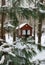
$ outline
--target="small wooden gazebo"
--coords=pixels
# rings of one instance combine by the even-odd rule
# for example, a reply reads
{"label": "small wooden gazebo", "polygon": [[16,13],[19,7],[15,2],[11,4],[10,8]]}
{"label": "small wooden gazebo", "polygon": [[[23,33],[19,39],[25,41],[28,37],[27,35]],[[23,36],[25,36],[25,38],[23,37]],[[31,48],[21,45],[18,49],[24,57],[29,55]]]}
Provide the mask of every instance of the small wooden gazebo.
{"label": "small wooden gazebo", "polygon": [[31,36],[32,36],[32,28],[29,24],[25,23],[22,24],[16,27],[16,30],[17,36],[22,37],[28,36],[26,37]]}

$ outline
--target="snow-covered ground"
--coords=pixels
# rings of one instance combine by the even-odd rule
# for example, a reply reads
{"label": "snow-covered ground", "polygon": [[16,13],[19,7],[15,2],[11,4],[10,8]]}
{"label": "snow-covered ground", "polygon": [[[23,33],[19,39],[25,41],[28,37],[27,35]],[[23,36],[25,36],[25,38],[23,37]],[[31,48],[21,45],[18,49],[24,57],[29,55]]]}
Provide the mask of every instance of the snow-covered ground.
{"label": "snow-covered ground", "polygon": [[[5,37],[6,41],[6,42],[10,43],[11,45],[13,41],[13,37],[9,34],[5,34],[6,39]],[[44,46],[45,46],[45,33],[43,33],[41,39],[41,45]],[[35,37],[36,41],[35,39],[37,45],[38,42],[38,39],[37,34]]]}
{"label": "snow-covered ground", "polygon": [[5,38],[7,43],[12,44],[13,40],[13,37],[9,34],[5,34]]}
{"label": "snow-covered ground", "polygon": [[[43,33],[41,39],[41,45],[44,46],[45,46],[45,33]],[[38,38],[36,34],[35,39],[37,45],[38,42]]]}
{"label": "snow-covered ground", "polygon": [[[32,58],[32,61],[35,61],[37,63],[38,60],[43,61],[41,60],[45,60],[45,50],[40,51],[42,52],[38,52],[38,54]],[[41,39],[41,45],[44,46],[45,46],[45,33],[43,33]],[[37,34],[35,40],[36,38],[36,45],[38,41],[38,39]],[[39,65],[45,65],[45,62],[44,64],[45,61],[43,62]]]}

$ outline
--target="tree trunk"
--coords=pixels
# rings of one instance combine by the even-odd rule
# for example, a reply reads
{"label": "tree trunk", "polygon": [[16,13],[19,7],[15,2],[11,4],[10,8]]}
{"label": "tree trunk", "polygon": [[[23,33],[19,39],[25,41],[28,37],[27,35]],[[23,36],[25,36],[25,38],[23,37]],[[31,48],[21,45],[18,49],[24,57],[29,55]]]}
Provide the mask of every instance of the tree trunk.
{"label": "tree trunk", "polygon": [[[38,43],[41,44],[41,40],[42,30],[41,32],[42,24],[42,15],[43,14],[39,13],[39,17],[38,28]],[[39,1],[43,3],[43,0],[41,0]]]}
{"label": "tree trunk", "polygon": [[[38,47],[41,51],[41,40],[42,30],[41,32],[42,26],[42,22],[43,18],[42,20],[42,15],[43,14],[39,13],[39,17],[38,28],[38,43],[39,43]],[[41,0],[39,1],[43,3],[43,0]]]}
{"label": "tree trunk", "polygon": [[[34,39],[35,41],[35,23],[36,23],[34,18]],[[35,43],[36,42],[34,42],[34,43]]]}
{"label": "tree trunk", "polygon": [[1,24],[1,39],[4,39],[4,34],[5,32],[3,28],[4,18],[5,20],[5,15],[6,14],[2,13]]}
{"label": "tree trunk", "polygon": [[39,19],[38,28],[38,43],[41,44],[41,40],[42,30],[41,32],[42,24],[42,19],[40,15]]}
{"label": "tree trunk", "polygon": [[[4,39],[4,32],[3,25],[5,18],[5,13],[3,12],[1,16],[1,38]],[[2,0],[2,6],[5,5],[5,0]]]}
{"label": "tree trunk", "polygon": [[14,28],[13,35],[13,41],[17,40],[16,39],[16,33]]}

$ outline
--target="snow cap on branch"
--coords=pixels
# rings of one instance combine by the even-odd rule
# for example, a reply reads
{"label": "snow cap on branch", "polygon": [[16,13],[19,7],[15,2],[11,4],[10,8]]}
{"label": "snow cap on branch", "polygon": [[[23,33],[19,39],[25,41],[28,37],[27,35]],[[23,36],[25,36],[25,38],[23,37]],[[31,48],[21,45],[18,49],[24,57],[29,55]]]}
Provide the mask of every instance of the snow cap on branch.
{"label": "snow cap on branch", "polygon": [[0,64],[3,64],[5,59],[5,56],[3,55],[0,61]]}

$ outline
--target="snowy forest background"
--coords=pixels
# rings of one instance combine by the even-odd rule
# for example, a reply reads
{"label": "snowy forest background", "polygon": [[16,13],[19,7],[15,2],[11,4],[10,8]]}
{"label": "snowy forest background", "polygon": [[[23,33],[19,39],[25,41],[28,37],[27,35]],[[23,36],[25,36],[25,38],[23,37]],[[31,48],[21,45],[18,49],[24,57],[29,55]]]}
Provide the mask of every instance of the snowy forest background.
{"label": "snowy forest background", "polygon": [[[45,0],[0,0],[0,65],[45,65]],[[32,31],[32,36],[31,36],[27,38],[20,38],[16,36],[16,27],[20,25],[21,24],[23,23],[27,23],[32,26],[33,30],[32,29],[33,33]]]}

